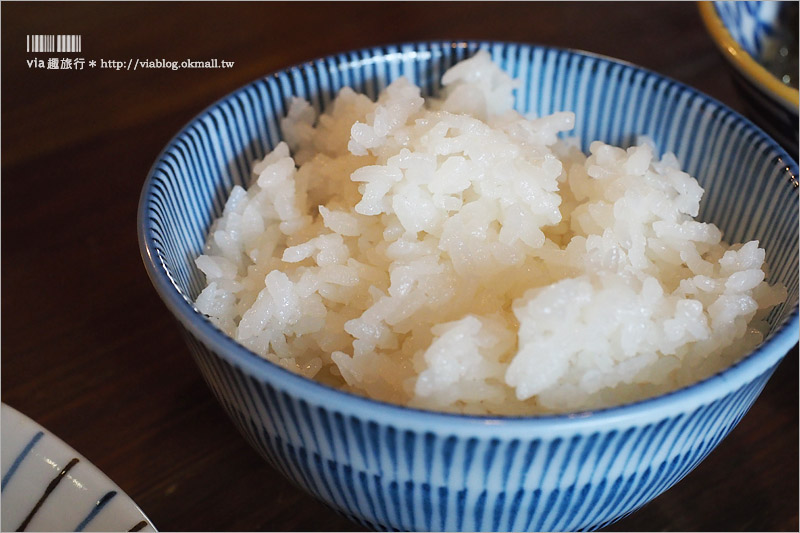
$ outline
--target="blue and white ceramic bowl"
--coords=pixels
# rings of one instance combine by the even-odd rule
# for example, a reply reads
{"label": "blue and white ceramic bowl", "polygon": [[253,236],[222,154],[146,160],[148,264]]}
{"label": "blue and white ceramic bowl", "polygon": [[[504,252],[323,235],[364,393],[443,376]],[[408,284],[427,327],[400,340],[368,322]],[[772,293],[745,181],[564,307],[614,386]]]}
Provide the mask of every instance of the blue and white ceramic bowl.
{"label": "blue and white ceramic bowl", "polygon": [[749,116],[796,157],[798,148],[798,67],[798,1],[777,2],[773,1],[715,1],[711,2],[700,2],[700,12],[707,29],[731,68],[734,82],[741,96]]}
{"label": "blue and white ceramic bowl", "polygon": [[[409,530],[571,530],[603,527],[638,508],[684,477],[728,434],[753,403],[781,359],[798,340],[798,167],[785,151],[751,123],[718,102],[679,83],[631,65],[584,53],[509,43],[441,42],[368,49],[319,59],[257,80],[212,105],[184,128],[158,158],[143,188],[139,214],[140,245],[146,266],[156,290],[182,326],[191,351],[210,388],[251,445],[289,479],[345,515],[371,528]],[[518,111],[540,115],[571,109],[577,116],[575,132],[585,148],[595,138],[619,145],[631,144],[637,134],[648,134],[662,151],[672,151],[707,190],[701,217],[719,224],[730,241],[760,240],[772,270],[772,279],[788,287],[790,298],[770,314],[771,334],[766,342],[740,363],[698,384],[661,397],[611,409],[560,416],[505,418],[443,414],[389,405],[338,391],[291,373],[255,355],[216,329],[191,304],[205,281],[192,262],[201,251],[210,222],[219,215],[230,187],[247,182],[252,161],[261,157],[280,140],[279,122],[292,95],[306,98],[323,109],[344,84],[373,96],[393,79],[404,74],[430,94],[437,91],[441,74],[451,65],[481,49],[488,49],[496,61],[522,84],[515,99]]]}

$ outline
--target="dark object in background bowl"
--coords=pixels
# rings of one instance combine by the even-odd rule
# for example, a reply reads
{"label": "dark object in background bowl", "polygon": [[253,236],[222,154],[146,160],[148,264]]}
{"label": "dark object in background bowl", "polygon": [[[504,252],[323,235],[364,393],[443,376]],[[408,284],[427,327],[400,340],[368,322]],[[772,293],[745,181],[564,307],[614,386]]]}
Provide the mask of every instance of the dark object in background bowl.
{"label": "dark object in background bowl", "polygon": [[702,18],[712,38],[729,65],[735,85],[743,99],[747,114],[762,128],[785,147],[796,160],[798,152],[798,28],[798,2],[770,2],[748,1],[738,2],[717,1],[698,3]]}
{"label": "dark object in background bowl", "polygon": [[[282,474],[337,510],[370,528],[409,530],[570,530],[600,528],[634,511],[687,475],[733,428],[755,400],[784,354],[798,341],[798,248],[797,165],[782,148],[746,119],[716,101],[684,85],[632,65],[584,53],[511,43],[438,42],[409,44],[357,51],[312,61],[257,80],[217,102],[188,124],[160,154],[143,188],[139,213],[139,240],[146,268],[158,293],[182,325],[190,350],[211,390],[250,444]],[[219,215],[232,185],[248,183],[251,165],[280,141],[279,124],[291,95],[306,98],[319,110],[329,103],[344,84],[372,96],[403,74],[429,94],[438,92],[440,75],[450,66],[482,49],[487,49],[501,67],[522,81],[516,95],[516,110],[541,116],[557,111],[576,111],[575,133],[585,151],[592,140],[629,146],[640,133],[653,138],[659,151],[671,151],[707,191],[699,218],[716,223],[731,243],[757,239],[766,250],[772,281],[785,284],[790,297],[769,314],[770,336],[757,350],[720,374],[679,391],[621,407],[569,415],[528,417],[466,416],[423,411],[382,403],[336,390],[294,374],[255,355],[213,326],[192,304],[205,282],[192,260],[201,253],[210,222]]]}

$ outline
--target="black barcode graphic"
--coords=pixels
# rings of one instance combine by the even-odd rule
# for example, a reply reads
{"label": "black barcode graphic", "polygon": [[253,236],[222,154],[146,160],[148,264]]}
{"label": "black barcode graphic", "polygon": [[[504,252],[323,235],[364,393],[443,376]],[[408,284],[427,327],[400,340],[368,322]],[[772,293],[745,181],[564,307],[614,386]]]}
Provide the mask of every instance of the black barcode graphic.
{"label": "black barcode graphic", "polygon": [[28,52],[81,52],[81,47],[82,35],[27,35],[26,43]]}

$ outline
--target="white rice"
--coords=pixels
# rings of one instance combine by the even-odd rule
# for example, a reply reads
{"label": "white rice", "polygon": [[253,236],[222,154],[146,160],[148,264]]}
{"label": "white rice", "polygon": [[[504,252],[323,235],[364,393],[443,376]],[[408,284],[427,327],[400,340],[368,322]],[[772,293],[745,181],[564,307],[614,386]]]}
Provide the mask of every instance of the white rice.
{"label": "white rice", "polygon": [[765,283],[764,251],[756,241],[728,246],[716,225],[695,221],[703,190],[670,153],[657,160],[648,141],[626,150],[594,141],[588,157],[556,134],[573,128],[574,114],[565,112],[530,120],[512,110],[514,82],[482,53],[451,68],[442,79],[445,89],[439,99],[423,100],[419,88],[402,78],[392,83],[375,102],[345,87],[327,112],[318,118],[308,103],[295,98],[282,125],[285,141],[254,166],[250,188],[234,187],[221,218],[211,227],[204,254],[195,261],[209,282],[195,306],[228,335],[265,358],[309,378],[381,400],[428,409],[467,413],[526,414],[576,411],[625,403],[688,385],[730,365],[763,341],[765,311],[787,297],[785,290]]}

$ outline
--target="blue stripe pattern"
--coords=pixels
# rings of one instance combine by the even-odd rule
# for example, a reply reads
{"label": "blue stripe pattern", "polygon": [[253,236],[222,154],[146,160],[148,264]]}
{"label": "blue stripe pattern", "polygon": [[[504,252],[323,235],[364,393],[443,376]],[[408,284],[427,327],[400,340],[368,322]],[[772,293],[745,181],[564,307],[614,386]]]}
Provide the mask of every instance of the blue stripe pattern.
{"label": "blue stripe pattern", "polygon": [[31,439],[15,459],[2,479],[0,487],[0,492],[5,489],[8,483],[14,475],[20,465],[43,435],[43,431],[38,431]]}
{"label": "blue stripe pattern", "polygon": [[[279,472],[336,510],[368,528],[398,530],[587,530],[606,526],[631,513],[683,478],[729,433],[753,403],[781,359],[798,340],[798,222],[797,165],[782,148],[745,119],[719,103],[679,83],[631,65],[590,54],[511,43],[437,42],[409,44],[351,52],[317,60],[260,79],[212,105],[175,137],[155,163],[142,193],[139,217],[140,243],[148,272],[161,297],[179,320],[193,357],[210,389],[249,443]],[[770,338],[751,355],[724,372],[692,387],[626,406],[575,415],[503,418],[443,414],[398,407],[353,396],[305,379],[259,358],[216,329],[191,305],[204,283],[192,260],[201,251],[209,224],[221,213],[226,194],[234,184],[246,184],[253,159],[261,157],[280,140],[280,120],[291,95],[310,97],[313,105],[323,109],[344,84],[373,96],[397,76],[405,75],[431,95],[440,89],[440,75],[450,66],[480,49],[489,50],[496,62],[522,82],[515,101],[519,112],[543,115],[562,110],[579,112],[575,132],[585,150],[593,139],[629,146],[640,133],[651,136],[662,151],[674,151],[686,171],[697,177],[708,193],[699,217],[719,224],[729,242],[758,239],[767,252],[771,281],[785,284],[790,298],[769,314]]]}
{"label": "blue stripe pattern", "polygon": [[771,39],[775,39],[779,32],[781,3],[775,2],[751,1],[717,1],[713,3],[718,15],[734,40],[741,46],[743,50],[753,57],[758,58],[762,56],[763,51]]}
{"label": "blue stripe pattern", "polygon": [[[261,439],[251,439],[251,444],[283,474],[313,495],[368,528],[435,531],[571,530],[604,527],[640,507],[687,475],[733,428],[755,400],[772,373],[774,366],[746,385],[704,406],[653,422],[645,421],[623,431],[614,427],[585,434],[551,437],[531,427],[530,436],[506,438],[501,430],[471,438],[444,431],[415,432],[371,419],[374,433],[364,432],[364,421],[333,409],[320,408],[302,422],[280,415],[293,407],[302,412],[303,400],[291,399],[271,384],[259,383],[258,405],[224,405],[241,432],[248,435],[259,411],[275,430]],[[232,393],[224,388],[240,369],[222,362],[210,351],[196,345],[193,354],[201,368],[214,366],[221,380],[209,382],[217,397]],[[304,424],[318,425],[316,438],[305,438],[297,429]],[[318,444],[320,438],[336,443],[337,451]],[[338,428],[329,435],[324,428]]]}
{"label": "blue stripe pattern", "polygon": [[[762,63],[765,59],[765,50],[778,48],[786,38],[797,39],[796,29],[789,26],[796,24],[796,2],[732,1],[713,1],[714,11],[732,39],[757,62]],[[746,112],[754,121],[796,158],[798,153],[798,102],[790,107],[773,94],[744,76],[732,63],[728,62],[728,66],[737,89],[742,97]]]}
{"label": "blue stripe pattern", "polygon": [[112,490],[104,494],[96,503],[84,519],[76,527],[74,531],[79,532],[83,531],[86,527],[100,512],[104,508],[108,502],[116,496],[117,492]]}

